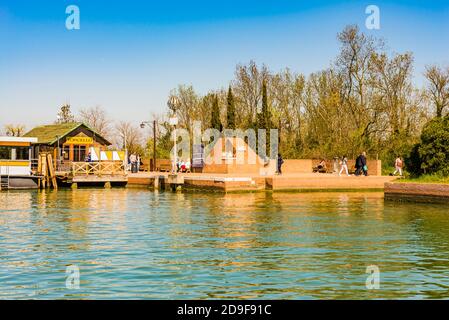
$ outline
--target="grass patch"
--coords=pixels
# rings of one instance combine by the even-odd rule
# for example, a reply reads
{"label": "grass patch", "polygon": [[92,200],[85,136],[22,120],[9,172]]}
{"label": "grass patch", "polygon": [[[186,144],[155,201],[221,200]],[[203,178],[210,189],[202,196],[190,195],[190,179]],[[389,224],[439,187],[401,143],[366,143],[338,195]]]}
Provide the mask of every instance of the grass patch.
{"label": "grass patch", "polygon": [[438,183],[449,184],[449,177],[446,177],[441,175],[437,175],[433,174],[435,175],[423,175],[419,177],[415,178],[408,178],[401,180],[401,182],[405,182],[422,183]]}

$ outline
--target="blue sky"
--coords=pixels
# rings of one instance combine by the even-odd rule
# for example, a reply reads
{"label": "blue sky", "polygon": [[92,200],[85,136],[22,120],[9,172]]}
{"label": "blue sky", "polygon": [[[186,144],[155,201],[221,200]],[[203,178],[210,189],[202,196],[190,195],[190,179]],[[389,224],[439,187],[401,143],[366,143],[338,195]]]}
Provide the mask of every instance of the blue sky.
{"label": "blue sky", "polygon": [[[265,63],[274,72],[289,66],[291,70],[307,74],[327,67],[338,53],[336,34],[348,24],[358,24],[364,32],[384,38],[393,52],[413,51],[415,58],[415,80],[418,85],[423,85],[422,72],[425,65],[430,63],[449,64],[449,1],[289,1],[285,0],[271,1],[205,1],[201,0],[191,1],[96,1],[92,0],[46,1],[0,0],[0,126],[9,123],[24,123],[29,130],[34,125],[52,122],[61,104],[70,102],[74,112],[85,107],[101,105],[113,119],[131,121],[137,123],[150,117],[151,112],[163,112],[169,91],[179,84],[191,84],[201,93],[226,86],[233,77],[236,64],[254,60],[259,64]],[[382,29],[372,31],[365,29],[365,8],[372,3],[380,7]],[[66,5],[77,4],[81,14],[81,29],[69,31],[65,27]]]}

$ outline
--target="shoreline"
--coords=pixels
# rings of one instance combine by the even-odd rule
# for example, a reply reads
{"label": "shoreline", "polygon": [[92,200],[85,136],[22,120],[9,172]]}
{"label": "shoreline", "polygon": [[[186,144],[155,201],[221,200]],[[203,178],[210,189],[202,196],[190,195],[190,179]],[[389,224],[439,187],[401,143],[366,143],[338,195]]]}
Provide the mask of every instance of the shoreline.
{"label": "shoreline", "polygon": [[333,174],[320,174],[316,173],[300,174],[287,174],[279,176],[243,175],[215,174],[180,174],[175,177],[168,174],[148,173],[140,173],[138,174],[129,174],[127,187],[144,187],[156,189],[170,189],[174,190],[181,188],[186,191],[199,192],[247,193],[252,192],[335,192],[380,191],[384,190],[385,183],[394,181],[397,178],[386,176],[370,176],[366,177],[362,176],[358,177],[352,176],[340,176]]}
{"label": "shoreline", "polygon": [[449,184],[437,183],[429,183],[407,182],[386,182],[384,190],[386,200],[411,202],[426,203],[449,203]]}

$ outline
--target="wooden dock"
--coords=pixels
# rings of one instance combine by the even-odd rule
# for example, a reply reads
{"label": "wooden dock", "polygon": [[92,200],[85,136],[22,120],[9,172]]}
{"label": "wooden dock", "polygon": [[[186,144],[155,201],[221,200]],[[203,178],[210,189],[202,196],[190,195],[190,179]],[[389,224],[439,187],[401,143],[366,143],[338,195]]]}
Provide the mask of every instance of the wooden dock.
{"label": "wooden dock", "polygon": [[76,188],[81,185],[85,186],[94,185],[102,185],[107,188],[109,188],[114,185],[126,185],[128,181],[128,177],[121,162],[105,161],[99,162],[72,162],[70,171],[60,171],[56,172],[57,179],[62,184],[70,186],[72,188]]}

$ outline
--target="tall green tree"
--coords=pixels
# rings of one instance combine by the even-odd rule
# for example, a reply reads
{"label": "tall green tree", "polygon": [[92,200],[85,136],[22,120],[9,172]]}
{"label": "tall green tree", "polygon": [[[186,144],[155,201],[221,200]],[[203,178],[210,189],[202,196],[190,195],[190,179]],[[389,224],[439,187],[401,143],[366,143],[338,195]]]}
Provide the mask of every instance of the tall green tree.
{"label": "tall green tree", "polygon": [[222,124],[220,118],[220,113],[218,97],[215,93],[213,100],[211,112],[211,128],[218,129],[216,130],[222,131]]}
{"label": "tall green tree", "polygon": [[262,106],[261,111],[258,115],[258,126],[257,124],[258,129],[265,129],[266,131],[266,149],[267,155],[268,155],[270,151],[269,147],[270,143],[270,129],[272,128],[271,113],[268,103],[268,97],[266,80],[264,79],[262,82]]}
{"label": "tall green tree", "polygon": [[232,91],[231,86],[229,86],[227,97],[227,128],[230,129],[236,129],[235,112],[235,106],[234,97]]}
{"label": "tall green tree", "polygon": [[[438,174],[447,177],[449,176],[449,115],[442,118],[436,117],[426,124],[423,129],[421,136],[421,142],[418,147],[418,157],[416,157],[416,150],[413,150],[410,157],[415,163],[408,164],[416,171],[414,173]],[[421,171],[415,170],[417,168],[421,169]]]}
{"label": "tall green tree", "polygon": [[261,129],[265,129],[269,130],[271,127],[271,114],[268,103],[267,85],[265,80],[263,80],[262,87],[262,106],[261,111],[258,117],[258,128]]}

